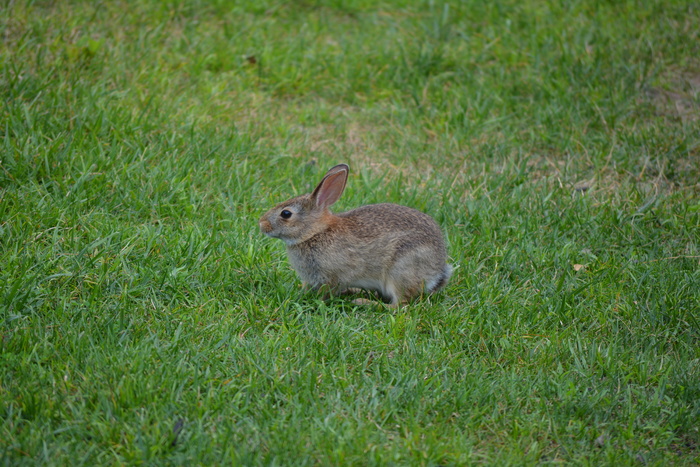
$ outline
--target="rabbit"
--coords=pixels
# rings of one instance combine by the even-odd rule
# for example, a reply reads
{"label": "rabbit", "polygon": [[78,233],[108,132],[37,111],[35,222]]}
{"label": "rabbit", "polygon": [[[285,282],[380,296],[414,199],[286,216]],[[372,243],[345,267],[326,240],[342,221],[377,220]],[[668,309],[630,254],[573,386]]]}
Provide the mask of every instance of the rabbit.
{"label": "rabbit", "polygon": [[[408,207],[387,203],[367,205],[335,215],[328,210],[342,195],[349,175],[349,165],[339,164],[330,169],[312,193],[299,196],[279,204],[263,215],[259,221],[259,227],[265,235],[285,242],[290,263],[306,287],[315,290],[326,289],[326,296],[346,293],[351,289],[362,289],[376,292],[392,307],[397,307],[425,292],[433,293],[446,285],[452,273],[452,268],[447,262],[447,253],[441,229],[429,215]],[[368,303],[365,299],[355,303]]]}

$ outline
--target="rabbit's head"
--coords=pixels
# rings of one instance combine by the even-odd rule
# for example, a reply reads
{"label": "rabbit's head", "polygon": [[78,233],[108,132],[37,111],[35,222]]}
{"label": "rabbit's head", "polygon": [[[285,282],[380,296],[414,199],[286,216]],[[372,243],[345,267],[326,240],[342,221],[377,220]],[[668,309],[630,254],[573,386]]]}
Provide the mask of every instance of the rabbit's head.
{"label": "rabbit's head", "polygon": [[277,205],[262,216],[259,221],[260,230],[268,236],[281,239],[288,245],[293,245],[307,240],[318,233],[325,230],[332,220],[328,208],[338,200],[343,193],[348,177],[349,169],[346,164],[339,164],[330,169],[312,193],[295,197]]}

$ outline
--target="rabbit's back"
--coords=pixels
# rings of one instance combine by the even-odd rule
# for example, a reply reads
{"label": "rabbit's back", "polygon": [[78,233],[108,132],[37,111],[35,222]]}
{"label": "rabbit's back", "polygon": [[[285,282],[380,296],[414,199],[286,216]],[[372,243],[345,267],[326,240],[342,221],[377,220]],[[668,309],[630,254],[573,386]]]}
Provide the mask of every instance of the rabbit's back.
{"label": "rabbit's back", "polygon": [[362,206],[346,212],[335,214],[338,218],[343,219],[344,228],[352,237],[370,240],[374,239],[379,240],[383,238],[391,239],[399,237],[409,241],[416,245],[420,244],[431,245],[444,252],[445,248],[441,229],[432,217],[420,211],[405,206],[387,203]]}

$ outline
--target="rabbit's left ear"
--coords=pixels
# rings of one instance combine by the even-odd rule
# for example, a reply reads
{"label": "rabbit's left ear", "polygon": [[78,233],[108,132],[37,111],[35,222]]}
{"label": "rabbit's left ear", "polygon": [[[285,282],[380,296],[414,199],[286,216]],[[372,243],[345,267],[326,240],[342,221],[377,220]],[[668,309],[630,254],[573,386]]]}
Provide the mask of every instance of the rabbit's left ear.
{"label": "rabbit's left ear", "polygon": [[349,167],[345,164],[339,164],[330,169],[311,195],[315,202],[317,207],[322,208],[326,208],[332,205],[339,199],[343,192],[346,184],[349,172]]}

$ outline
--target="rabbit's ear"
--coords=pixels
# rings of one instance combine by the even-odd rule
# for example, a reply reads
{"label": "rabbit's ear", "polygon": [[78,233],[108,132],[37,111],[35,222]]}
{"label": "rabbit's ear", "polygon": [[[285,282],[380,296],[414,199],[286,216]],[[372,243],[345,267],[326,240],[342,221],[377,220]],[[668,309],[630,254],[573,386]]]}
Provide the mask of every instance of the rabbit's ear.
{"label": "rabbit's ear", "polygon": [[319,208],[326,208],[332,205],[339,199],[343,192],[348,178],[349,168],[346,164],[339,164],[330,169],[311,195]]}

